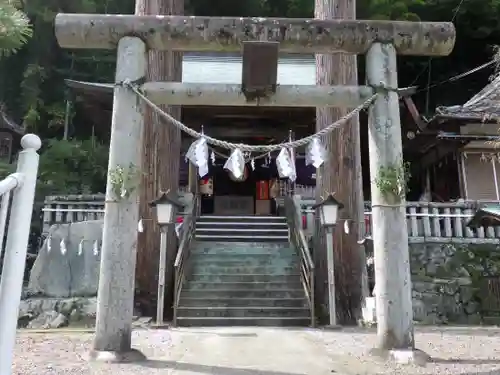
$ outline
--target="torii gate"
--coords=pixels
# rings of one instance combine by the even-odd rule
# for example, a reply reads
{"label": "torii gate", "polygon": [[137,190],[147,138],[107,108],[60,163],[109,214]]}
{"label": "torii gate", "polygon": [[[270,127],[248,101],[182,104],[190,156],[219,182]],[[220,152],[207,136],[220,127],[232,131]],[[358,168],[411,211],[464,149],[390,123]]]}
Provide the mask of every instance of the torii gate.
{"label": "torii gate", "polygon": [[[117,61],[106,199],[96,333],[92,358],[117,361],[142,356],[131,351],[131,331],[136,255],[137,225],[139,218],[137,195],[134,191],[118,200],[113,185],[113,177],[121,167],[141,165],[141,139],[144,120],[137,97],[131,90],[119,84],[125,81],[141,82],[146,75],[147,49],[186,51],[239,51],[245,42],[265,41],[279,43],[280,52],[329,54],[336,52],[367,54],[367,86],[352,87],[340,86],[276,86],[264,99],[257,102],[245,99],[241,85],[193,84],[166,82],[149,82],[142,85],[143,92],[157,104],[181,105],[316,106],[356,107],[374,94],[379,94],[370,109],[369,136],[371,187],[372,192],[377,310],[379,346],[384,349],[414,349],[411,286],[404,196],[397,200],[387,194],[387,187],[374,181],[381,171],[403,165],[397,78],[396,55],[445,56],[452,52],[455,40],[455,29],[451,23],[365,21],[359,20],[333,20],[270,18],[216,18],[189,16],[153,16],[74,14],[58,14],[55,23],[55,33],[61,47],[79,49],[117,49]],[[397,190],[401,185],[388,186]]]}

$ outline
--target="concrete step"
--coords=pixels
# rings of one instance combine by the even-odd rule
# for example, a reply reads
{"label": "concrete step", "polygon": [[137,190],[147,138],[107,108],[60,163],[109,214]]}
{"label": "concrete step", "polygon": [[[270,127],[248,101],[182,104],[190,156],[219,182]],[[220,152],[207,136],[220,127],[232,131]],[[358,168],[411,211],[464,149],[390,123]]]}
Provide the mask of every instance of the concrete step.
{"label": "concrete step", "polygon": [[218,318],[196,317],[178,317],[177,322],[178,325],[184,327],[195,327],[242,326],[252,326],[275,327],[302,327],[310,325],[310,317],[303,317],[299,318],[293,317],[268,317],[264,318],[260,317],[232,318]]}
{"label": "concrete step", "polygon": [[204,298],[208,299],[219,298],[273,298],[277,299],[284,298],[304,298],[304,289],[284,289],[268,289],[264,290],[252,289],[212,289],[190,290],[183,289],[181,293],[181,298]]}
{"label": "concrete step", "polygon": [[189,281],[184,285],[183,290],[187,291],[192,290],[202,290],[206,289],[211,290],[262,290],[291,289],[300,289],[302,285],[300,279],[292,282],[209,282]]}
{"label": "concrete step", "polygon": [[221,282],[275,282],[279,283],[284,282],[294,282],[300,279],[300,273],[292,274],[273,274],[275,275],[267,274],[211,274],[213,273],[204,274],[198,273],[196,274],[190,273],[187,278],[187,282],[195,281],[196,282],[212,282],[216,281]]}
{"label": "concrete step", "polygon": [[283,274],[287,275],[292,274],[296,274],[299,270],[298,265],[275,265],[277,264],[269,265],[247,265],[249,264],[236,265],[204,264],[200,262],[198,263],[193,263],[190,265],[192,273],[199,274],[197,273],[208,274],[279,274]]}
{"label": "concrete step", "polygon": [[244,318],[252,317],[256,318],[261,317],[297,317],[295,318],[307,317],[309,313],[308,309],[304,307],[296,307],[298,308],[290,307],[268,307],[254,306],[250,307],[179,307],[178,310],[177,316],[182,317],[206,317],[233,318],[237,317]]}
{"label": "concrete step", "polygon": [[205,298],[181,298],[179,303],[180,307],[240,307],[256,306],[269,307],[280,307],[284,308],[291,307],[307,307],[307,300],[303,298],[248,298],[244,297],[240,298]]}

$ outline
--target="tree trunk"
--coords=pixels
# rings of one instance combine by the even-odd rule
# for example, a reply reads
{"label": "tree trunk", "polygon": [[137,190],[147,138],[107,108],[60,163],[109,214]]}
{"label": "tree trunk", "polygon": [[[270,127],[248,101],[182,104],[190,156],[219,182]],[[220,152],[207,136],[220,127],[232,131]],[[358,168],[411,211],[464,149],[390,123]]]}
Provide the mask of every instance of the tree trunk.
{"label": "tree trunk", "polygon": [[[138,236],[138,255],[136,273],[136,301],[143,313],[148,314],[153,314],[156,307],[158,274],[159,248],[159,230],[154,211],[150,209],[149,202],[156,198],[160,191],[178,192],[181,137],[180,131],[172,125],[167,123],[163,120],[149,108],[145,108],[145,121],[142,150],[143,154],[142,177],[140,189],[140,216],[143,220],[144,231]],[[182,81],[182,53],[162,52],[151,50],[149,54],[148,72],[147,81]],[[136,15],[182,15],[184,11],[184,0],[136,0]],[[173,315],[172,309],[174,276],[173,267],[177,245],[177,240],[172,227],[168,233],[165,306],[165,318],[170,319]],[[161,107],[178,120],[181,116],[181,107]]]}
{"label": "tree trunk", "polygon": [[[364,223],[361,168],[359,119],[358,116],[339,129],[325,137],[324,142],[328,152],[328,159],[318,172],[317,181],[317,197],[323,196],[328,193],[334,193],[336,198],[345,205],[339,216],[339,221],[334,234],[336,292],[338,323],[343,324],[355,323],[360,314],[362,295],[362,259],[360,246],[358,242],[358,234]],[[332,55],[316,55],[317,83],[323,85],[357,85],[357,63],[355,55],[337,53]],[[315,0],[315,17],[321,19],[355,19],[355,0]],[[327,305],[328,297],[326,253],[324,234],[316,236],[315,257],[317,268],[317,291],[320,302],[323,306]],[[349,112],[349,109],[316,108],[316,128],[319,130],[334,122]],[[344,230],[344,219],[348,219],[349,231],[347,235]]]}

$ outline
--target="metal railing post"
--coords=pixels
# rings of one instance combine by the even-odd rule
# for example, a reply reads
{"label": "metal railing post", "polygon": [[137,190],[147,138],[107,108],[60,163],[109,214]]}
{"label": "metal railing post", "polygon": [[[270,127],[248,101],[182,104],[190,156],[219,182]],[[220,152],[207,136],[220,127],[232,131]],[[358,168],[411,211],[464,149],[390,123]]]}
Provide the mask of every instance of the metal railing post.
{"label": "metal railing post", "polygon": [[39,137],[33,134],[26,134],[21,141],[22,151],[20,152],[16,171],[22,176],[22,180],[13,191],[13,199],[10,214],[10,219],[5,250],[5,255],[0,284],[0,324],[1,328],[0,343],[0,375],[10,375],[12,366],[18,318],[18,312],[22,291],[28,243],[38,170],[39,156],[37,152],[41,146],[41,141]]}

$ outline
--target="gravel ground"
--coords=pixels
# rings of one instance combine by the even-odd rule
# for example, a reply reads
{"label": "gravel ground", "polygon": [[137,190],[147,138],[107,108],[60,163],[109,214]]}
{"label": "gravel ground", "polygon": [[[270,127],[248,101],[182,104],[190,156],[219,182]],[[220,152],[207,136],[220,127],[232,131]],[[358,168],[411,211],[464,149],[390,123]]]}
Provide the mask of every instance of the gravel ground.
{"label": "gravel ground", "polygon": [[344,329],[340,331],[305,330],[294,330],[262,328],[179,329],[169,331],[143,330],[133,332],[133,344],[152,360],[142,364],[115,365],[89,364],[86,360],[86,354],[91,346],[92,335],[88,333],[55,332],[45,333],[19,332],[15,355],[13,375],[41,375],[103,374],[123,375],[160,374],[272,375],[324,375],[334,373],[339,375],[386,374],[409,374],[500,375],[500,328],[457,327],[437,328],[417,328],[416,335],[417,347],[433,357],[433,362],[424,367],[404,366],[400,367],[379,361],[365,354],[375,343],[375,331],[356,329]]}
{"label": "gravel ground", "polygon": [[348,374],[418,374],[491,375],[500,375],[500,327],[417,327],[415,333],[416,347],[432,357],[432,362],[423,367],[411,366],[397,366],[376,360],[366,354],[376,343],[376,330],[346,329],[339,331],[321,331],[313,334],[326,344],[326,348],[334,362]]}

